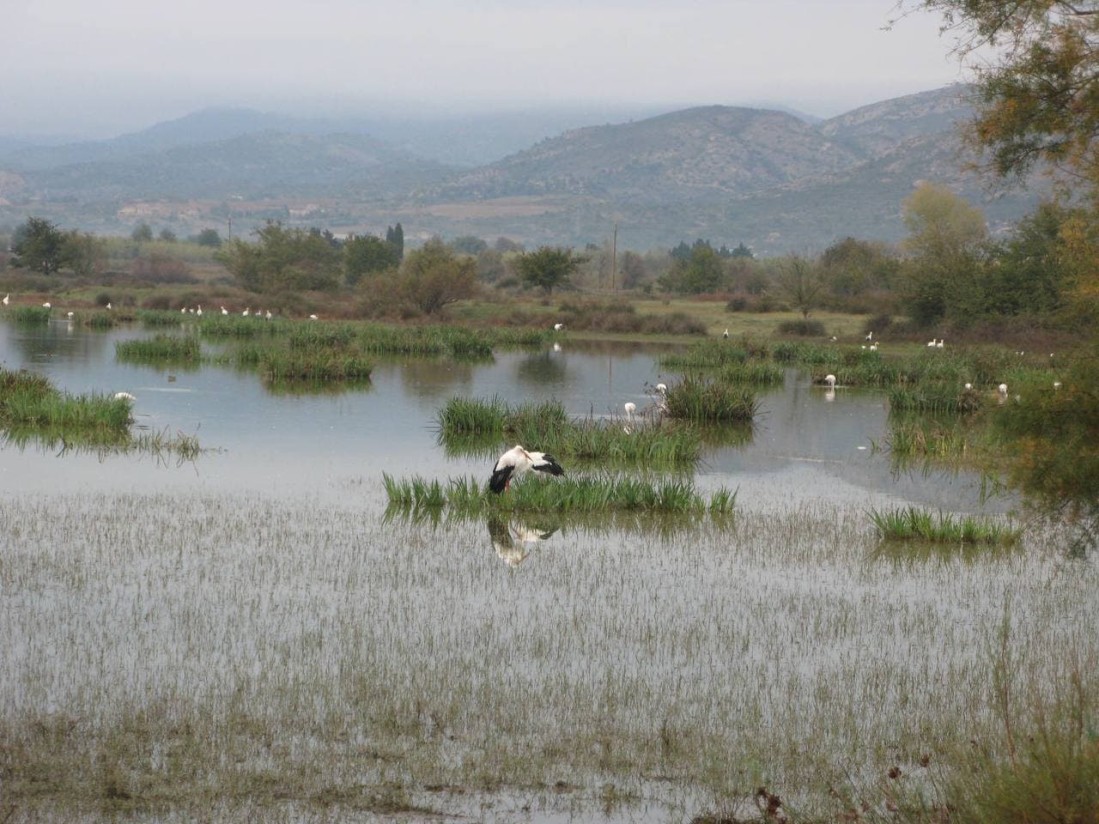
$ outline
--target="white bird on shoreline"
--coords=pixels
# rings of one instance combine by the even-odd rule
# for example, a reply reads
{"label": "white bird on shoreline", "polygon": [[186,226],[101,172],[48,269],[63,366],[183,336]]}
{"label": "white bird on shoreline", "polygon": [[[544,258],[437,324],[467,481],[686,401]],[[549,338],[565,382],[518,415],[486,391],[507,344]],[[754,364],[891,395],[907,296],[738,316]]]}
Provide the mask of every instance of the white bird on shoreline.
{"label": "white bird on shoreline", "polygon": [[488,488],[497,495],[509,488],[511,481],[533,470],[557,476],[563,475],[564,471],[553,456],[541,452],[529,451],[520,445],[516,446],[502,454],[494,466]]}

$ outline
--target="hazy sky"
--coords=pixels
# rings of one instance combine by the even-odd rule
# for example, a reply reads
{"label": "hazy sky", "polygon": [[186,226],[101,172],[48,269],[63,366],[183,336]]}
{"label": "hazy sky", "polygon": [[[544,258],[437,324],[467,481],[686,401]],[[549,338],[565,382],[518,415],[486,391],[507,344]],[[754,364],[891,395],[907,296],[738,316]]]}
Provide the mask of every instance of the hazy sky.
{"label": "hazy sky", "polygon": [[286,112],[307,105],[312,112],[357,106],[366,113],[384,103],[423,113],[584,103],[663,106],[779,104],[825,117],[880,100],[965,80],[933,15],[913,14],[883,31],[895,11],[895,0],[215,0],[168,3],[151,0],[4,0],[0,74],[0,134],[61,132],[100,137],[138,129],[211,105],[238,105]]}

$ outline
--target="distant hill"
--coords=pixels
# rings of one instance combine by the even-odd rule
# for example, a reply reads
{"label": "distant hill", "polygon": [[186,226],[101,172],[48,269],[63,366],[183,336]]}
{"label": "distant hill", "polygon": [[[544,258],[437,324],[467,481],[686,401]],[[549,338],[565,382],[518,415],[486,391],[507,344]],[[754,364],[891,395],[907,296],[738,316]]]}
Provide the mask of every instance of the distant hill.
{"label": "distant hill", "polygon": [[[951,87],[873,104],[819,123],[777,110],[719,106],[700,107],[618,122],[539,132],[549,120],[527,119],[533,138],[519,148],[502,149],[519,134],[480,148],[493,161],[471,166],[446,161],[448,140],[453,149],[492,133],[492,119],[451,120],[449,129],[389,121],[311,119],[241,110],[209,109],[112,140],[59,146],[0,146],[0,223],[14,224],[32,213],[93,231],[127,233],[140,215],[183,235],[216,224],[229,212],[240,228],[271,217],[344,231],[373,231],[400,220],[411,242],[434,235],[507,236],[531,246],[543,243],[577,246],[604,242],[617,227],[620,248],[647,249],[702,238],[732,246],[743,242],[762,254],[820,249],[845,235],[890,241],[902,237],[901,203],[921,179],[946,183],[983,208],[994,226],[1013,221],[1033,208],[1041,187],[992,195],[962,153],[956,125],[971,116],[966,87]],[[369,130],[373,127],[396,138],[391,141]]]}

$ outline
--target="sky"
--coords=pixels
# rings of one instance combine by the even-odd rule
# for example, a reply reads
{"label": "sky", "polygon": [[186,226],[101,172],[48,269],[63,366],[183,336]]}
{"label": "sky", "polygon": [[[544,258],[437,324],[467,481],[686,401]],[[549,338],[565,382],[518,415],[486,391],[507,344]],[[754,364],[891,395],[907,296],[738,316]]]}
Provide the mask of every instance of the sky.
{"label": "sky", "polygon": [[378,0],[188,0],[177,4],[143,0],[4,0],[0,77],[0,133],[107,137],[140,129],[210,106],[240,106],[286,113],[317,114],[390,112],[430,117],[460,113],[581,105],[683,108],[696,105],[775,105],[824,118],[896,96],[939,88],[966,79],[935,16],[919,11],[888,25],[897,15],[896,0]]}

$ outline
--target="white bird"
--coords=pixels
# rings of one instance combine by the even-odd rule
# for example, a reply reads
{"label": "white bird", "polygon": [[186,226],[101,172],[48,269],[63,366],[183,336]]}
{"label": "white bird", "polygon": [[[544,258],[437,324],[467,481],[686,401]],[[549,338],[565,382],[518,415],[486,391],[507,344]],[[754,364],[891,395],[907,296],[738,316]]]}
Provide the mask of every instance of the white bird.
{"label": "white bird", "polygon": [[187,312],[187,308],[185,307],[181,307],[181,314],[186,314]]}
{"label": "white bird", "polygon": [[1059,381],[1054,381],[1053,384],[1053,388],[1056,390],[1061,388],[1063,384]]}
{"label": "white bird", "polygon": [[937,343],[936,339],[932,339],[925,345],[929,348],[931,348],[936,347]]}
{"label": "white bird", "polygon": [[51,303],[47,301],[42,304],[43,308],[51,309]]}
{"label": "white bird", "polygon": [[728,328],[726,328],[723,333],[723,338],[728,340],[729,336],[729,332]]}
{"label": "white bird", "polygon": [[935,344],[937,348],[944,348],[944,339],[939,339],[936,344]]}
{"label": "white bird", "polygon": [[115,393],[114,399],[119,400],[125,400],[131,402],[136,401],[136,397],[130,393],[122,391]]}
{"label": "white bird", "polygon": [[250,315],[250,307],[249,307],[242,311],[242,316],[246,317]]}
{"label": "white bird", "polygon": [[973,385],[969,382],[968,382],[964,384],[965,391],[966,390],[971,390]]}
{"label": "white bird", "polygon": [[555,331],[562,331],[564,327],[563,323],[557,322],[559,323],[555,323],[553,327]]}
{"label": "white bird", "polygon": [[222,305],[220,308],[221,310],[221,314],[224,315],[228,315],[229,313],[227,309]]}
{"label": "white bird", "polygon": [[9,305],[10,299],[10,294],[6,294],[4,298],[3,297],[3,302],[4,306]]}
{"label": "white bird", "polygon": [[869,348],[870,351],[877,351],[878,349],[878,344],[876,343],[872,343]]}
{"label": "white bird", "polygon": [[203,312],[201,305],[199,305],[195,313],[198,316],[202,316]]}
{"label": "white bird", "polygon": [[628,418],[632,419],[633,415],[636,411],[636,404],[632,402],[626,402],[624,405],[624,409],[626,413]]}
{"label": "white bird", "polygon": [[112,310],[112,303],[109,301],[106,305],[105,309],[109,311]]}
{"label": "white bird", "polygon": [[532,470],[546,473],[557,476],[563,475],[564,471],[553,456],[540,452],[527,451],[523,446],[517,445],[502,454],[494,466],[489,483],[490,490],[498,495],[508,489],[512,480],[522,476]]}
{"label": "white bird", "polygon": [[1000,395],[1006,397],[1008,392],[1008,387],[1006,383],[1001,383],[998,388]]}
{"label": "white bird", "polygon": [[865,338],[866,341],[872,341],[873,337],[873,331],[869,331]]}
{"label": "white bird", "polygon": [[313,320],[317,320],[318,318],[319,317],[315,314],[310,314],[309,317],[309,319]]}
{"label": "white bird", "polygon": [[830,388],[834,388],[836,383],[836,376],[833,374],[827,374],[824,378],[825,384]]}
{"label": "white bird", "polygon": [[68,311],[67,314],[67,318],[71,320],[74,316],[74,312],[72,311]]}
{"label": "white bird", "polygon": [[266,320],[271,320],[273,316],[271,311],[267,309],[265,316]]}
{"label": "white bird", "polygon": [[656,390],[663,395],[666,395],[667,391],[667,386],[663,383],[658,383],[655,387]]}

